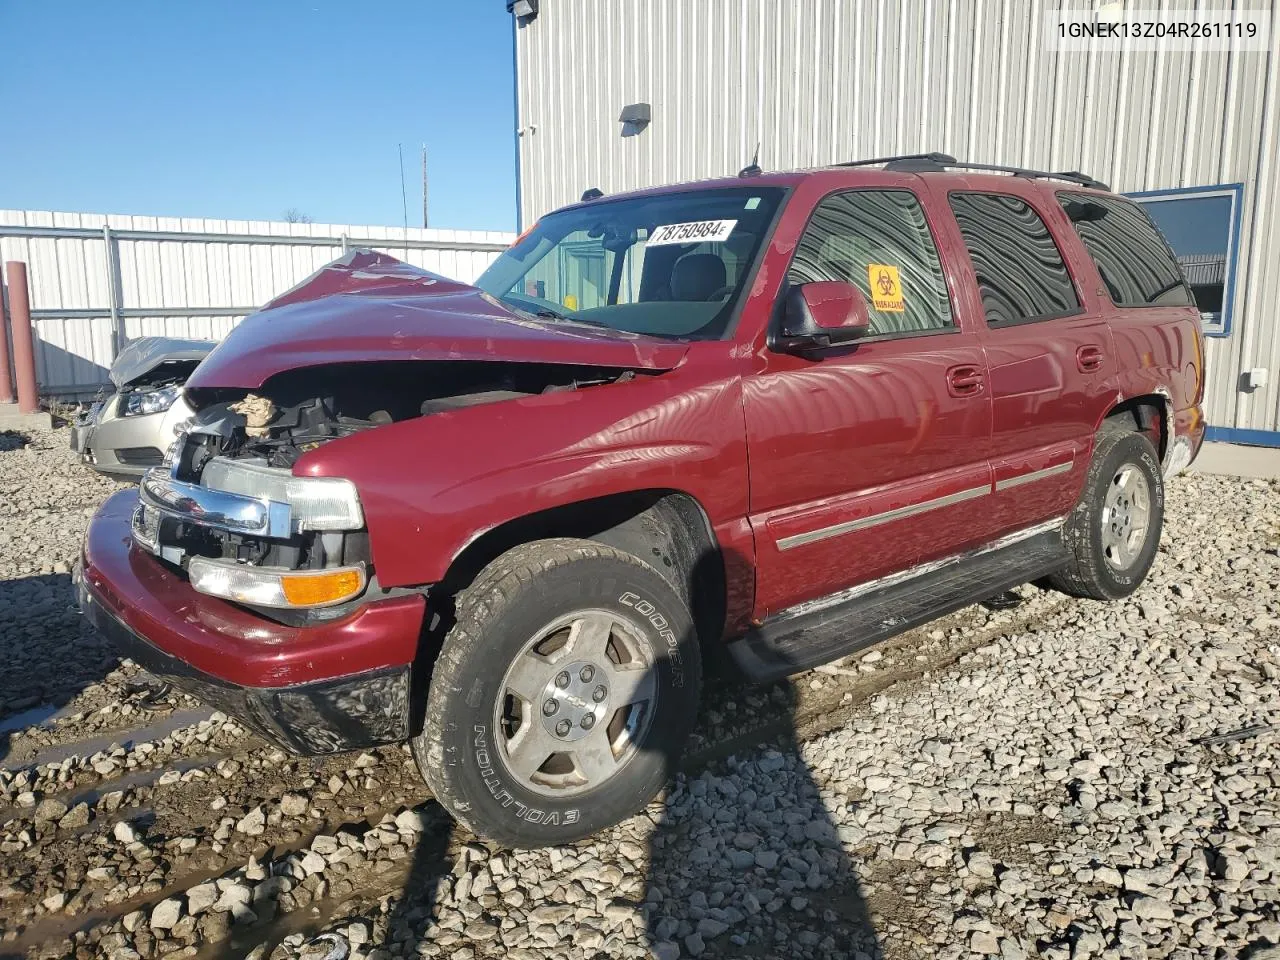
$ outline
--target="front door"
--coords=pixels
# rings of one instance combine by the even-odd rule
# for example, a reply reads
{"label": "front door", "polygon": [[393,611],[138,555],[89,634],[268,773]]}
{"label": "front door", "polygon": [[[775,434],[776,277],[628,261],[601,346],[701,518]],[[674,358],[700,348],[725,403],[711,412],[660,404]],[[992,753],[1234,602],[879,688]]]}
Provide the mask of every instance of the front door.
{"label": "front door", "polygon": [[811,359],[765,350],[760,369],[743,381],[750,480],[750,518],[756,543],[758,576],[755,614],[757,618],[909,568],[926,556],[968,540],[973,503],[990,493],[990,411],[982,349],[975,332],[959,321],[920,196],[908,189],[858,189],[831,193],[819,203],[798,244],[782,288],[824,279],[852,282],[862,291],[870,309],[871,327],[865,339]]}

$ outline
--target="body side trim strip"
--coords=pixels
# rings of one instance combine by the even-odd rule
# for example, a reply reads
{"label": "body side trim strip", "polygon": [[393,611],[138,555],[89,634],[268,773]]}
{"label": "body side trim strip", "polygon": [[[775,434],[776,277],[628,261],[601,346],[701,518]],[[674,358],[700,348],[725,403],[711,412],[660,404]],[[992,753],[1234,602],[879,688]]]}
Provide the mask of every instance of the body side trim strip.
{"label": "body side trim strip", "polygon": [[778,549],[783,551],[811,543],[915,515],[978,497],[988,495],[993,491],[989,483],[979,487],[974,487],[944,496],[806,532],[776,540]]}
{"label": "body side trim strip", "polygon": [[995,485],[995,491],[1000,491],[1036,481],[1070,471],[1074,465],[1074,459],[1049,467],[1013,476],[997,481]]}

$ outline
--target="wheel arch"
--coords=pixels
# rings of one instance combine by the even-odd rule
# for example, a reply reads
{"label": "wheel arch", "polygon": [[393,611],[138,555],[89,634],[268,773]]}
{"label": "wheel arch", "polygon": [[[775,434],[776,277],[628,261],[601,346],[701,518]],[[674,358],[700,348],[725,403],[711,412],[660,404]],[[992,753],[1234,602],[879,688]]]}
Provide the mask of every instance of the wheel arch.
{"label": "wheel arch", "polygon": [[445,578],[430,590],[435,611],[469,583],[489,563],[518,544],[553,537],[571,537],[598,541],[637,556],[664,576],[690,608],[702,642],[719,639],[724,629],[726,605],[725,568],[721,550],[705,508],[693,495],[672,488],[648,488],[559,505],[502,522],[471,540],[451,559]]}
{"label": "wheel arch", "polygon": [[1168,391],[1158,390],[1152,393],[1135,395],[1118,401],[1108,409],[1098,426],[1105,422],[1119,423],[1134,431],[1147,436],[1156,450],[1162,464],[1166,466],[1171,448],[1170,440],[1174,433],[1172,420],[1173,408]]}

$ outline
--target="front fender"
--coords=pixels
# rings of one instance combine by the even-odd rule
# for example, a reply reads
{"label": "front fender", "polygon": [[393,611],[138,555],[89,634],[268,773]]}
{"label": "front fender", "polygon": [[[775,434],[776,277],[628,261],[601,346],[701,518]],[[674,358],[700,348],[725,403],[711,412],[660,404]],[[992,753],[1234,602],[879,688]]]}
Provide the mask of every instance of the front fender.
{"label": "front fender", "polygon": [[470,407],[392,424],[333,441],[303,456],[294,469],[297,474],[344,477],[355,482],[364,508],[378,581],[384,587],[426,584],[442,580],[451,562],[472,540],[500,524],[539,511],[612,494],[658,488],[687,492],[704,506],[713,525],[745,515],[747,500],[745,429],[738,376],[707,377],[686,366],[662,376],[641,376],[629,381]]}

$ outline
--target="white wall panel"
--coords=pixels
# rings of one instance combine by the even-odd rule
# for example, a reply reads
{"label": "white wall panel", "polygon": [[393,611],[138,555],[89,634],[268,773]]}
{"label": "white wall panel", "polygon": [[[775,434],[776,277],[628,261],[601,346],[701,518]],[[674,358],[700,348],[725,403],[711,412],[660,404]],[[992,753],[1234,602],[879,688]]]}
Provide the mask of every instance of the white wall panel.
{"label": "white wall panel", "polygon": [[[1237,266],[1233,334],[1208,341],[1207,411],[1212,425],[1280,431],[1280,228],[1277,112],[1280,95],[1280,46],[1273,34],[1271,52],[1056,52],[1045,49],[1041,33],[1043,13],[1061,5],[1051,0],[542,0],[539,17],[517,28],[518,137],[523,223],[572,201],[591,185],[610,193],[651,185],[733,174],[748,163],[758,140],[766,169],[790,169],[897,153],[939,150],[964,159],[1050,169],[1082,169],[1124,192],[1243,182],[1245,217]],[[625,103],[650,102],[653,124],[638,137],[622,139],[617,116]],[[1239,391],[1240,371],[1252,367],[1269,368],[1269,386],[1251,393]],[[1268,11],[1280,23],[1277,0],[1239,0],[1231,6]],[[1146,6],[1193,10],[1214,5],[1194,0],[1166,0]]]}
{"label": "white wall panel", "polygon": [[[72,236],[0,235],[0,259],[27,262],[36,341],[37,378],[44,392],[69,393],[102,385],[113,356],[111,305],[113,283],[118,285],[118,307],[123,311],[122,330],[126,339],[152,335],[221,339],[244,315],[299,282],[342,253],[342,239],[373,241],[372,246],[426,269],[467,283],[474,280],[515,236],[501,232],[395,228],[369,225],[314,224],[0,210],[0,228],[66,228],[79,233]],[[206,236],[153,238],[113,237],[119,276],[113,281],[108,275],[107,243],[100,234],[82,235],[85,230],[100,231],[106,225],[114,231],[163,231]],[[253,242],[263,236],[335,238],[334,244]],[[181,310],[181,315],[129,316],[129,310]],[[69,317],[47,316],[50,310],[74,310],[84,315]],[[412,246],[424,243],[448,244],[447,249]],[[235,235],[224,243],[207,236],[219,234]],[[232,317],[215,313],[243,307]],[[214,315],[200,315],[201,309],[215,309]]]}

